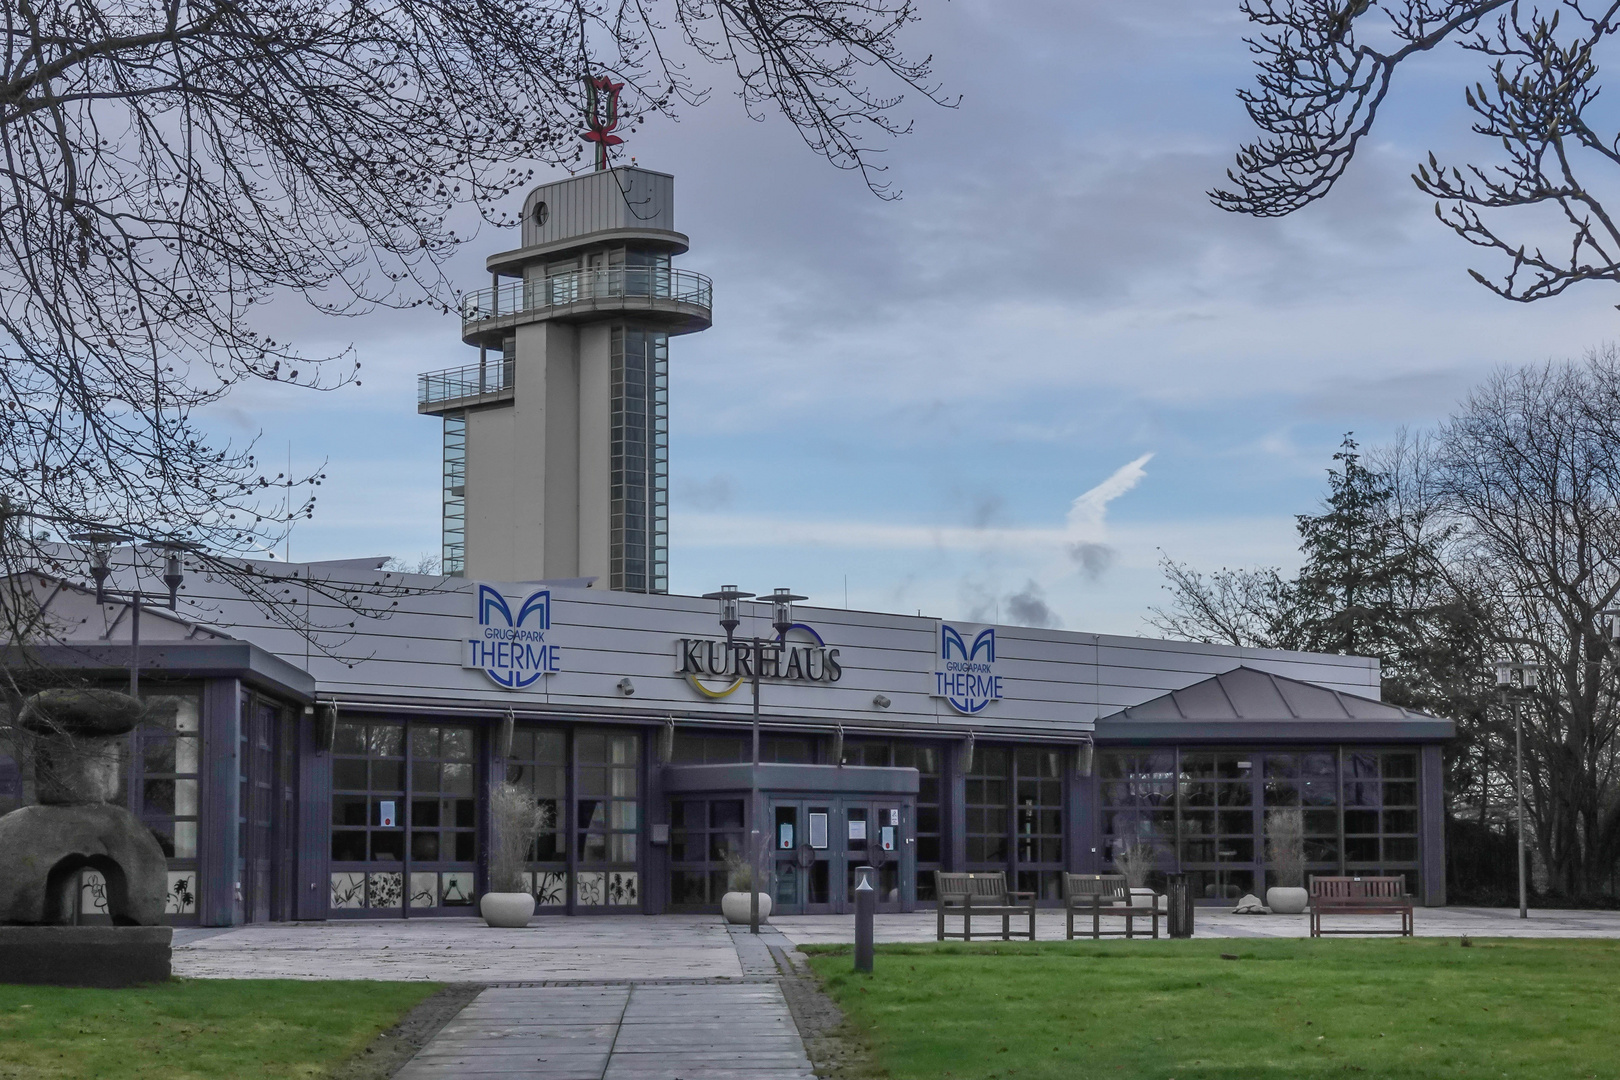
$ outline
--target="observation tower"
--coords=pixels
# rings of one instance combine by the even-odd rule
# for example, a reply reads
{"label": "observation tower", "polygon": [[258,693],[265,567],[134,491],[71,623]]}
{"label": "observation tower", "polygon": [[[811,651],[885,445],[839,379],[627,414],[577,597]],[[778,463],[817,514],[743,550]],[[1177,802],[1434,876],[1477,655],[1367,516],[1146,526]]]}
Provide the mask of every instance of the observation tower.
{"label": "observation tower", "polygon": [[607,168],[605,144],[598,142],[598,170],[536,187],[524,199],[520,247],[488,257],[492,288],[465,297],[461,314],[463,342],[478,349],[478,363],[419,375],[418,411],[443,418],[443,572],[496,581],[593,578],[597,588],[664,594],[668,580],[668,375],[670,338],[711,326],[711,282],[705,276],[671,265],[690,245],[675,227],[673,176],[632,166]]}

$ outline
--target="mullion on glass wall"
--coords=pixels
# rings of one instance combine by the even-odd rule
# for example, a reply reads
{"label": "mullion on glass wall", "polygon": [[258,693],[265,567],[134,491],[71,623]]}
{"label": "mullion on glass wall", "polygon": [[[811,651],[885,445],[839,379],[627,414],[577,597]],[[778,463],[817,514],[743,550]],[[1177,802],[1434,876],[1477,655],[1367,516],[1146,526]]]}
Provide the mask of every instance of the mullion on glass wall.
{"label": "mullion on glass wall", "polygon": [[981,746],[975,748],[966,779],[966,854],[969,871],[1009,870],[1010,856],[1012,760],[1009,748],[998,746]]}
{"label": "mullion on glass wall", "polygon": [[514,734],[512,750],[506,764],[507,779],[532,794],[537,804],[547,815],[548,825],[540,831],[529,854],[528,881],[540,907],[563,907],[568,902],[568,807],[568,742],[566,729],[518,727]]}
{"label": "mullion on glass wall", "polygon": [[585,731],[576,733],[575,856],[575,903],[581,906],[639,906],[640,770],[640,735],[634,732]]}
{"label": "mullion on glass wall", "polygon": [[1016,889],[1035,893],[1040,900],[1057,900],[1062,898],[1063,844],[1063,812],[1062,751],[1056,748],[1020,747],[1015,751],[1015,831]]}
{"label": "mullion on glass wall", "polygon": [[[168,884],[165,912],[183,922],[196,916],[201,744],[201,696],[198,692],[165,688],[141,694],[148,710],[145,718],[129,737],[129,755],[117,800],[130,808],[152,832],[167,858]],[[87,915],[105,911],[104,885],[98,872],[86,872],[80,906]]]}
{"label": "mullion on glass wall", "polygon": [[735,798],[677,800],[671,803],[670,872],[672,906],[688,910],[717,906],[725,892],[729,891],[728,877],[731,859],[746,858],[744,800]]}

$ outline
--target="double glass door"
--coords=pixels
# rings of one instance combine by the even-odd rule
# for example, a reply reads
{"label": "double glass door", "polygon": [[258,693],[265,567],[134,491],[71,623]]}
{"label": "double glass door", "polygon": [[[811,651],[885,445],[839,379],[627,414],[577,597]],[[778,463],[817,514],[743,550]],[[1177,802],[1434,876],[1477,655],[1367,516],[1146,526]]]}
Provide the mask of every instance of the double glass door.
{"label": "double glass door", "polygon": [[877,910],[898,912],[914,906],[915,857],[914,807],[910,799],[771,799],[769,807],[773,846],[772,871],[773,909],[785,915],[852,912],[857,867],[868,864],[877,869]]}

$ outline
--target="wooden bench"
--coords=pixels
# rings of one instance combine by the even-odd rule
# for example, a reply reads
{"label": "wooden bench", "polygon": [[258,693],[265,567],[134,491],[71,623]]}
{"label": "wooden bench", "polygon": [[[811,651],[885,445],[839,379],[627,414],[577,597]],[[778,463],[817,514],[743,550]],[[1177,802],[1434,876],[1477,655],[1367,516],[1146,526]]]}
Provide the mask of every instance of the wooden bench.
{"label": "wooden bench", "polygon": [[[937,941],[955,937],[969,942],[973,939],[972,920],[975,915],[1001,917],[1000,939],[1006,940],[1016,937],[1035,940],[1036,901],[1034,893],[1008,891],[1005,872],[959,873],[935,871],[937,904]],[[960,915],[963,922],[962,933],[946,933],[946,914]],[[1011,929],[1011,920],[1014,915],[1028,918],[1028,931]],[[980,932],[980,937],[994,937],[996,931]]]}
{"label": "wooden bench", "polygon": [[1323,930],[1321,924],[1322,915],[1380,915],[1397,914],[1401,916],[1401,936],[1413,936],[1413,899],[1405,893],[1405,878],[1380,876],[1364,877],[1312,875],[1309,884],[1310,899],[1308,911],[1311,937],[1319,937],[1325,934],[1381,934],[1389,931],[1361,929]]}
{"label": "wooden bench", "polygon": [[[1151,918],[1153,939],[1159,937],[1159,912],[1155,896],[1151,907],[1132,907],[1130,890],[1126,878],[1121,875],[1065,874],[1063,886],[1068,939],[1075,939],[1075,913],[1090,913],[1092,921],[1091,937],[1116,936],[1135,937],[1134,922],[1137,918]],[[1102,923],[1103,918],[1124,918],[1124,931],[1103,931]]]}

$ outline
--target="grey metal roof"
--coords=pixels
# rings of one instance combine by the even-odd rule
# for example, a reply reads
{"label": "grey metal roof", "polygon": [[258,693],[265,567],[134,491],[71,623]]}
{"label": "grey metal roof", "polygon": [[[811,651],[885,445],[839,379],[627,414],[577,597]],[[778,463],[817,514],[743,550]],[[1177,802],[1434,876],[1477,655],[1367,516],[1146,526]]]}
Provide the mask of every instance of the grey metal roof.
{"label": "grey metal roof", "polygon": [[1244,666],[1233,669],[1097,720],[1098,741],[1156,739],[1330,738],[1335,739],[1447,739],[1455,734],[1454,722],[1360,696]]}

